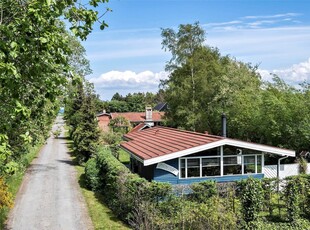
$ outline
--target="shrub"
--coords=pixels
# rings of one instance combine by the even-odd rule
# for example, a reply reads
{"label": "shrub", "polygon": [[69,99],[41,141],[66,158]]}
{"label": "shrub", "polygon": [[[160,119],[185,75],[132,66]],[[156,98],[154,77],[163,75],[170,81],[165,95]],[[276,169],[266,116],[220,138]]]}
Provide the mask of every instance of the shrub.
{"label": "shrub", "polygon": [[308,162],[305,158],[301,156],[298,160],[299,168],[299,173],[301,174],[305,174],[307,173],[308,163]]}
{"label": "shrub", "polygon": [[13,205],[13,203],[12,194],[8,191],[8,187],[7,185],[2,177],[0,177],[0,209],[4,207],[10,207],[10,209]]}
{"label": "shrub", "polygon": [[100,180],[99,169],[97,166],[96,159],[94,158],[92,158],[88,160],[85,165],[85,170],[86,184],[88,188],[94,191],[96,191],[100,189],[102,185],[101,186]]}
{"label": "shrub", "polygon": [[197,202],[205,202],[211,197],[217,195],[217,189],[216,182],[214,181],[205,181],[198,183],[194,183],[191,187],[192,191],[193,191],[189,196],[191,199]]}
{"label": "shrub", "polygon": [[240,200],[242,207],[241,211],[243,216],[243,219],[246,223],[257,220],[259,216],[259,212],[260,212],[262,208],[263,194],[262,182],[260,180],[249,177],[247,180],[243,180],[238,183],[240,192],[239,197],[240,195]]}
{"label": "shrub", "polygon": [[[166,195],[170,193],[172,187],[168,184],[155,182],[149,182],[135,174],[133,174],[120,162],[111,154],[110,150],[101,148],[98,152],[95,158],[88,161],[86,165],[85,171],[87,182],[91,188],[104,193],[105,201],[117,216],[126,221],[130,220],[134,225],[134,215],[137,214],[137,207],[148,202],[156,204],[156,203],[164,199]],[[138,220],[142,219],[136,218]]]}
{"label": "shrub", "polygon": [[272,198],[272,196],[275,194],[277,183],[276,179],[272,178],[264,178],[262,181],[262,185],[264,192],[264,207],[267,211],[268,210],[270,217],[273,213]]}
{"label": "shrub", "polygon": [[285,187],[285,191],[284,192],[286,200],[287,216],[288,220],[292,222],[293,222],[297,221],[300,217],[301,211],[300,204],[301,206],[301,201],[303,198],[301,195],[304,185],[304,181],[301,177],[297,176],[298,177],[291,177],[287,179],[287,183]]}

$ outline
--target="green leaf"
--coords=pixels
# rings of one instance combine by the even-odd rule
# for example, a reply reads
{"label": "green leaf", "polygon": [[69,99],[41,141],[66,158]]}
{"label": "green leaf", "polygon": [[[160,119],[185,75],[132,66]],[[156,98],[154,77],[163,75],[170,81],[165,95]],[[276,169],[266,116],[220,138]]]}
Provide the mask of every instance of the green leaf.
{"label": "green leaf", "polygon": [[41,43],[47,43],[49,41],[44,37],[40,37],[39,39]]}
{"label": "green leaf", "polygon": [[15,42],[11,42],[10,47],[14,49],[15,48],[17,47],[17,43]]}

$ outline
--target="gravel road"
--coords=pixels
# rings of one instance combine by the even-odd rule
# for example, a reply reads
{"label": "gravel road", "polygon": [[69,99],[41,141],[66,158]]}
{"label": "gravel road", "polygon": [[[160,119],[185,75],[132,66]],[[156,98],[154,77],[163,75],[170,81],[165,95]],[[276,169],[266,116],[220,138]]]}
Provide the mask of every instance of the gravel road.
{"label": "gravel road", "polygon": [[16,198],[14,207],[10,213],[7,223],[7,229],[12,230],[79,230],[84,230],[93,229],[91,221],[88,215],[86,205],[83,197],[80,191],[76,176],[76,172],[74,166],[67,149],[67,142],[64,138],[63,121],[59,116],[53,126],[53,130],[56,130],[59,126],[62,130],[62,135],[57,139],[52,136],[47,140],[47,144],[43,147],[38,156],[32,163],[24,178],[23,182]]}

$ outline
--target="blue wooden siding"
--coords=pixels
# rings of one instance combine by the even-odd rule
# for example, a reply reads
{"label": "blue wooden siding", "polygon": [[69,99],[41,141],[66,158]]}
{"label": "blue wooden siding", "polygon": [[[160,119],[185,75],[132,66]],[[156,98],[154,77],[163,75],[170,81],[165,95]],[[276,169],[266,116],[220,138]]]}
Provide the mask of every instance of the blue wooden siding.
{"label": "blue wooden siding", "polygon": [[[168,182],[172,184],[178,184],[178,179],[179,181],[178,175],[176,176],[173,174],[164,170],[154,168],[154,180],[160,182]],[[177,169],[179,168],[178,163],[178,159],[174,159],[172,160],[171,160],[163,162]]]}
{"label": "blue wooden siding", "polygon": [[[175,175],[169,172],[159,169],[154,168],[154,181],[163,182],[167,182],[173,184],[189,184],[197,182],[199,182],[207,180],[214,180],[218,182],[226,182],[237,181],[251,177],[259,179],[262,179],[264,176],[264,174],[260,174],[240,175],[234,175],[218,177],[197,178],[195,178],[179,179],[179,175],[175,176]],[[179,163],[178,159],[175,159],[164,162],[162,162],[178,169],[179,168],[178,163]]]}

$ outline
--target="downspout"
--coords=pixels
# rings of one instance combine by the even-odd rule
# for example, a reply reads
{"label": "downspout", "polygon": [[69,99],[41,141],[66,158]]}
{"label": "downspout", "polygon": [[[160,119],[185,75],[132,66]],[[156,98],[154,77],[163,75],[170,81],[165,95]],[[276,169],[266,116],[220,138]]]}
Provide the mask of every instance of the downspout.
{"label": "downspout", "polygon": [[278,159],[277,172],[277,173],[278,184],[277,189],[279,193],[279,187],[280,173],[280,166],[281,160],[288,158],[288,156],[284,156],[284,157]]}

